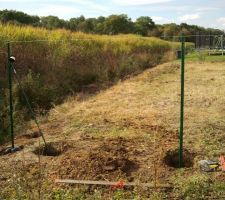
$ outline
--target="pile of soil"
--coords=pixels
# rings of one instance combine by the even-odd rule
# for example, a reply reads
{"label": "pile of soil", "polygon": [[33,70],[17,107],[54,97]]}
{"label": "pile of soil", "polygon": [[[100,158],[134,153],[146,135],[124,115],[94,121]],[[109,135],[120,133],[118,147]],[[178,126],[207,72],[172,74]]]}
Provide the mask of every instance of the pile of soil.
{"label": "pile of soil", "polygon": [[109,180],[114,181],[122,178],[127,180],[132,181],[132,173],[138,170],[139,166],[138,162],[135,158],[135,149],[128,148],[130,147],[129,141],[124,139],[120,138],[116,140],[107,140],[102,142],[99,146],[91,148],[86,153],[85,151],[81,152],[70,152],[62,158],[60,165],[62,167],[59,173],[60,177],[64,178],[94,180]]}

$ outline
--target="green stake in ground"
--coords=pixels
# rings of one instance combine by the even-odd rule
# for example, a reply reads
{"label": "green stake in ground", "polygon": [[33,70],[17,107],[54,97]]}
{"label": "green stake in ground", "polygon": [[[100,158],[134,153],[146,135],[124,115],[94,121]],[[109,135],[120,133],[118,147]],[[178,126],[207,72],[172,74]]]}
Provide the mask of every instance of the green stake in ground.
{"label": "green stake in ground", "polygon": [[183,167],[183,135],[184,117],[184,76],[185,58],[185,37],[182,33],[181,40],[181,91],[180,108],[180,124],[179,141],[179,167]]}
{"label": "green stake in ground", "polygon": [[[8,51],[8,79],[9,97],[9,112],[10,128],[11,140],[12,146],[6,149],[5,151],[6,155],[8,153],[12,153],[20,150],[24,147],[20,146],[21,147],[15,147],[14,140],[14,128],[13,111],[13,104],[12,87],[12,77],[13,71],[15,75],[16,74],[15,67],[14,69],[15,57],[11,55],[10,43],[8,41],[7,45]],[[38,129],[44,141],[46,147],[46,142],[42,132],[37,121],[34,113],[30,105],[26,96],[25,95],[26,100],[29,105],[29,108],[36,123],[38,127]],[[19,78],[16,75],[17,79]]]}
{"label": "green stake in ground", "polygon": [[9,112],[10,120],[9,118],[10,122],[10,130],[12,146],[12,150],[14,147],[14,129],[13,114],[13,110],[12,93],[12,64],[15,60],[14,57],[11,57],[10,43],[7,43],[8,53],[8,80],[9,96]]}

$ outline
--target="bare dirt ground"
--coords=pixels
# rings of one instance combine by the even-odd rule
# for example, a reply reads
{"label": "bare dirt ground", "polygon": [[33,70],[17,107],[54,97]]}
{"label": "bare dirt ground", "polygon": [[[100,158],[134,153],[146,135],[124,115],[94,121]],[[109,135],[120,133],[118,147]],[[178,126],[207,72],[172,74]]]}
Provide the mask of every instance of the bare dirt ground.
{"label": "bare dirt ground", "polygon": [[[185,96],[185,133],[184,137],[185,157],[185,168],[181,171],[177,169],[177,156],[167,157],[178,148],[180,86],[179,67],[178,63],[168,63],[146,71],[142,74],[119,83],[111,88],[96,95],[84,101],[80,101],[78,97],[72,97],[63,104],[52,110],[47,121],[42,124],[46,139],[54,148],[50,156],[42,155],[39,161],[37,153],[48,154],[42,149],[38,150],[40,138],[23,136],[17,137],[16,144],[25,146],[23,150],[13,154],[0,156],[2,173],[0,175],[0,185],[9,191],[15,191],[14,187],[10,185],[13,176],[16,180],[17,187],[26,187],[34,192],[39,183],[31,183],[41,179],[44,186],[43,191],[59,187],[67,188],[66,184],[61,186],[54,183],[57,178],[65,179],[98,180],[134,182],[166,184],[173,186],[173,178],[181,174],[187,177],[199,172],[197,161],[209,157],[216,157],[225,150],[223,146],[225,125],[224,82],[225,70],[224,63],[203,63],[191,62],[186,65]],[[215,174],[218,180],[223,179],[221,174]],[[35,128],[27,132],[36,132]]]}

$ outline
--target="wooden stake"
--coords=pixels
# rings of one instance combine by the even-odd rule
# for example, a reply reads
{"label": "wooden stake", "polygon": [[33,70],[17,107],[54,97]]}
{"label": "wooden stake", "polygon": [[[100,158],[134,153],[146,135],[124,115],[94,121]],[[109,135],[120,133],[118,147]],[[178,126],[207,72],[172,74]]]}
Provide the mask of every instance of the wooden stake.
{"label": "wooden stake", "polygon": [[[57,179],[56,178],[55,183],[70,184],[78,184],[95,185],[101,185],[110,186],[114,186],[118,184],[118,182],[99,181],[85,180],[79,180],[63,179],[65,180],[61,179]],[[152,188],[155,188],[155,184],[149,183],[139,183],[129,182],[127,183],[123,183],[124,186],[140,186]],[[172,186],[168,184],[157,184],[157,188],[172,188]]]}

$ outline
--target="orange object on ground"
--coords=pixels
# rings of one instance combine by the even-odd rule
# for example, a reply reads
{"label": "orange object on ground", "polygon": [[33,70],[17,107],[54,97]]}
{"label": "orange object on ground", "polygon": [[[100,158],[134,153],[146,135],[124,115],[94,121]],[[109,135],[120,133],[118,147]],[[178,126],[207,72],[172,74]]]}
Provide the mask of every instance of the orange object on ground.
{"label": "orange object on ground", "polygon": [[225,160],[224,155],[220,155],[220,159],[219,157],[221,167],[223,172],[225,172]]}
{"label": "orange object on ground", "polygon": [[110,188],[113,190],[120,189],[124,188],[125,184],[124,186],[124,181],[118,181],[118,182]]}

